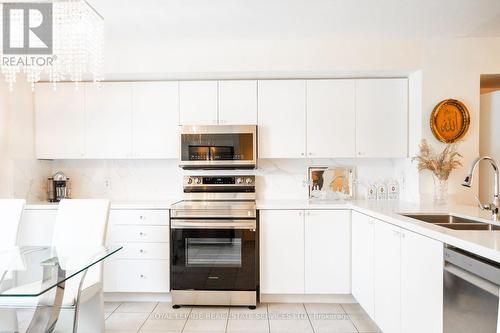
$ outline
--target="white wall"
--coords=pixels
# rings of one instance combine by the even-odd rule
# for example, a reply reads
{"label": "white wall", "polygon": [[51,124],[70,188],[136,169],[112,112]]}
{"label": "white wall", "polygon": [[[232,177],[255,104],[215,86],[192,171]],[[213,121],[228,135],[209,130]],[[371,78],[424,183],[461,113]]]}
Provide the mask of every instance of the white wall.
{"label": "white wall", "polygon": [[24,78],[20,78],[13,91],[9,91],[7,85],[0,83],[0,197],[8,197],[23,198],[29,201],[45,200],[46,184],[44,180],[50,173],[50,161],[36,161],[34,151],[34,125],[33,102],[31,87],[25,82]]}
{"label": "white wall", "polygon": [[[431,111],[437,103],[446,98],[455,98],[463,101],[469,108],[472,120],[469,132],[460,144],[459,150],[464,156],[464,167],[453,174],[450,183],[450,191],[457,201],[471,203],[477,188],[470,190],[460,186],[465,170],[472,159],[479,155],[479,108],[480,74],[500,73],[500,38],[420,39],[329,39],[322,37],[276,39],[272,37],[241,36],[238,40],[221,34],[220,38],[207,40],[202,38],[147,40],[134,40],[133,44],[109,40],[106,44],[106,79],[124,79],[128,80],[147,79],[222,78],[321,77],[416,76],[417,87],[413,91],[416,100],[410,105],[418,116],[410,125],[410,152],[415,153],[417,144],[421,137],[426,138],[437,148],[442,148],[441,144],[434,139],[428,124]],[[413,191],[419,191],[422,198],[431,198],[433,190],[432,177],[426,173],[419,175],[414,172],[415,165],[407,160],[397,164],[394,170],[403,170]],[[93,167],[100,169],[103,165],[96,161]]]}
{"label": "white wall", "polygon": [[[410,124],[415,130],[415,137],[427,138],[438,150],[443,146],[434,138],[429,127],[429,117],[435,105],[443,99],[454,98],[461,100],[468,106],[472,118],[469,132],[460,143],[459,150],[464,156],[464,167],[453,174],[450,181],[450,192],[458,202],[473,203],[473,193],[477,193],[477,186],[472,190],[460,187],[467,166],[479,153],[479,108],[480,74],[500,73],[500,38],[406,39],[323,39],[319,38],[283,39],[243,37],[239,39],[225,39],[223,35],[218,39],[205,40],[193,38],[185,40],[143,41],[132,47],[128,44],[108,44],[107,51],[106,69],[109,78],[192,78],[273,77],[323,77],[412,75],[419,71],[421,76],[421,97],[416,105],[420,104],[421,118]],[[426,173],[420,175],[416,187],[423,198],[432,198],[433,188],[432,176]],[[416,140],[412,140],[410,151],[416,152]]]}
{"label": "white wall", "polygon": [[[500,95],[500,91],[497,91],[481,95],[481,106],[480,110],[481,114],[480,131],[480,155],[491,155],[496,161],[500,162]],[[480,197],[483,202],[491,202],[493,195],[493,170],[487,161],[481,163],[479,173],[480,193]]]}

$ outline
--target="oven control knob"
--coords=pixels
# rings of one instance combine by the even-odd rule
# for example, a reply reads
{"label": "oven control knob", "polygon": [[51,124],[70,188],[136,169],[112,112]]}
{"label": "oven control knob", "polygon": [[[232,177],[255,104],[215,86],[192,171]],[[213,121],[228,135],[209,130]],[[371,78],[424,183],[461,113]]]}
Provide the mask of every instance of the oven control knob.
{"label": "oven control knob", "polygon": [[251,178],[246,178],[245,182],[248,184],[251,184],[253,181],[253,179]]}
{"label": "oven control knob", "polygon": [[189,177],[188,179],[187,177],[187,182],[188,184],[192,184],[193,183],[193,179]]}
{"label": "oven control knob", "polygon": [[243,183],[243,179],[238,177],[237,179],[236,177],[236,183],[238,184],[242,184]]}
{"label": "oven control knob", "polygon": [[195,183],[198,184],[202,183],[201,182],[201,179],[197,177],[195,179]]}

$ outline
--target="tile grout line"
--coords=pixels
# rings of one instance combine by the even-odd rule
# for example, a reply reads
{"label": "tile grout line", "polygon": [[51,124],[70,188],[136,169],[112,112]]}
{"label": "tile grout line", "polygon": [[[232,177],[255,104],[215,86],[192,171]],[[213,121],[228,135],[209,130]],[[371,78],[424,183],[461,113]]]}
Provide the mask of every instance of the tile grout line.
{"label": "tile grout line", "polygon": [[229,320],[230,313],[231,311],[231,307],[229,307],[228,310],[227,315],[225,328],[224,332],[227,333],[228,324]]}
{"label": "tile grout line", "polygon": [[309,316],[309,314],[306,307],[304,303],[302,303],[302,305],[304,309],[310,325],[312,329],[313,333],[315,333],[315,330],[311,320]]}
{"label": "tile grout line", "polygon": [[341,303],[339,303],[340,306],[347,316],[358,333],[360,332],[360,331],[357,326],[355,322],[352,320],[351,315],[344,307],[345,306]]}
{"label": "tile grout line", "polygon": [[138,330],[137,329],[137,333],[139,333],[144,325],[150,317],[152,313],[153,313],[157,306],[158,306],[159,302],[158,301],[154,308],[150,311],[147,317],[140,326]]}
{"label": "tile grout line", "polygon": [[268,323],[269,333],[271,333],[270,319],[268,307],[268,303],[266,303],[266,307],[267,319]]}
{"label": "tile grout line", "polygon": [[180,333],[184,332],[186,326],[188,321],[190,318],[191,312],[192,314],[193,307],[191,307],[187,316],[187,318],[180,332]]}
{"label": "tile grout line", "polygon": [[106,320],[105,321],[109,318],[110,318],[113,313],[115,313],[116,310],[120,307],[122,303],[120,301],[120,304],[111,312],[110,313],[108,317],[104,319]]}

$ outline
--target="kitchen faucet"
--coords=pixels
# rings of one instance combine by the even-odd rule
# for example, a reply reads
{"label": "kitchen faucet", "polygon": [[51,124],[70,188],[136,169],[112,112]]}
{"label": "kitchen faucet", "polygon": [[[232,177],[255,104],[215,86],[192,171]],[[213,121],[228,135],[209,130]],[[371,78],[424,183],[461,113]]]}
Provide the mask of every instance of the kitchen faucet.
{"label": "kitchen faucet", "polygon": [[483,160],[488,160],[490,163],[494,171],[494,191],[493,202],[488,204],[483,204],[476,195],[475,197],[480,208],[484,210],[491,210],[492,214],[492,218],[494,221],[498,221],[500,204],[499,195],[499,170],[496,161],[492,157],[488,156],[483,156],[477,158],[472,162],[471,167],[462,185],[470,188],[472,183],[473,179],[474,172],[479,164]]}

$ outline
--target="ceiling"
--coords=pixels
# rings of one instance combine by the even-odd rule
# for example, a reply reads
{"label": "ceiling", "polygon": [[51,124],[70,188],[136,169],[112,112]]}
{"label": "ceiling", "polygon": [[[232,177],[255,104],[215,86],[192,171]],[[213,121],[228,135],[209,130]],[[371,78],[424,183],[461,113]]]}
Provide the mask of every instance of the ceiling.
{"label": "ceiling", "polygon": [[417,37],[467,37],[500,36],[500,0],[148,0],[134,1],[112,0],[89,0],[91,4],[105,17],[106,37],[109,42],[150,42],[177,39],[228,39],[243,38],[252,39],[343,38],[394,38]]}

